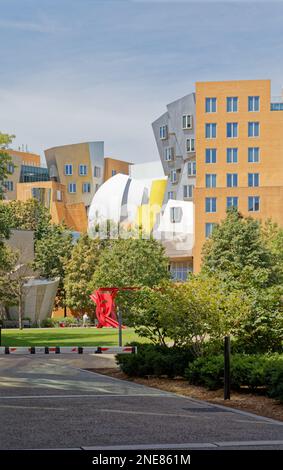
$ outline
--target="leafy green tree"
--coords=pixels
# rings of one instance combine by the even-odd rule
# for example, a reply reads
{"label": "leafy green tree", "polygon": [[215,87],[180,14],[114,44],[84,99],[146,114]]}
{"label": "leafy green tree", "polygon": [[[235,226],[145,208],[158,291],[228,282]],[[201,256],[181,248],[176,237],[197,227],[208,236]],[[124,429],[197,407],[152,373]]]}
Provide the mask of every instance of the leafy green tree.
{"label": "leafy green tree", "polygon": [[5,187],[4,185],[6,180],[11,173],[10,174],[9,168],[9,164],[13,163],[12,162],[12,159],[9,154],[5,151],[9,145],[15,137],[14,135],[4,134],[0,132],[0,200],[5,198],[4,197]]}
{"label": "leafy green tree", "polygon": [[61,225],[50,225],[44,236],[36,241],[35,246],[35,257],[33,266],[38,272],[40,276],[48,278],[60,278],[57,294],[57,307],[66,307],[65,279],[66,267],[71,257],[73,246],[72,236],[69,230],[65,227]]}
{"label": "leafy green tree", "polygon": [[48,209],[36,199],[32,198],[24,202],[15,200],[10,202],[7,206],[7,211],[9,211],[12,222],[12,228],[16,229],[33,230],[34,234],[35,240],[39,240],[43,239],[49,231],[51,226],[51,216]]}
{"label": "leafy green tree", "polygon": [[77,243],[74,247],[69,261],[66,266],[66,276],[65,280],[66,298],[67,306],[75,310],[82,311],[87,311],[94,314],[95,309],[95,305],[89,297],[93,290],[91,280],[97,267],[98,261],[107,241],[96,239],[91,239],[87,234],[83,234],[79,239]]}

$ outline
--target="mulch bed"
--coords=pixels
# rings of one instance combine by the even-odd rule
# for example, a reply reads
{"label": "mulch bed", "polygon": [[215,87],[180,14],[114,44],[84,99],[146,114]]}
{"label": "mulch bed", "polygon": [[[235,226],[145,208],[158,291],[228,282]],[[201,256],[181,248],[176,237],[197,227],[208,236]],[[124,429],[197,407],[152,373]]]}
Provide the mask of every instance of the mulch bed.
{"label": "mulch bed", "polygon": [[88,370],[106,375],[120,379],[129,381],[181,395],[196,399],[208,401],[208,402],[235,408],[262,416],[278,420],[283,421],[283,404],[278,401],[259,394],[253,394],[244,389],[239,392],[232,391],[230,400],[223,400],[223,390],[209,391],[203,387],[190,385],[185,380],[180,378],[174,379],[149,377],[147,378],[131,378],[118,369],[114,368],[100,368],[98,369],[86,369]]}

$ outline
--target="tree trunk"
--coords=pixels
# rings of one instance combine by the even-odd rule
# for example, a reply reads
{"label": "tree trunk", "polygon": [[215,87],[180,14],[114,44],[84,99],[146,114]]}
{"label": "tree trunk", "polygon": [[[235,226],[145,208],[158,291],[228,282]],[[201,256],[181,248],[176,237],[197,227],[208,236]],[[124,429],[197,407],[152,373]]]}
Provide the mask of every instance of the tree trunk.
{"label": "tree trunk", "polygon": [[19,329],[21,330],[23,329],[22,318],[22,313],[23,315],[22,308],[22,290],[20,285],[19,290],[19,301],[18,306],[19,322]]}

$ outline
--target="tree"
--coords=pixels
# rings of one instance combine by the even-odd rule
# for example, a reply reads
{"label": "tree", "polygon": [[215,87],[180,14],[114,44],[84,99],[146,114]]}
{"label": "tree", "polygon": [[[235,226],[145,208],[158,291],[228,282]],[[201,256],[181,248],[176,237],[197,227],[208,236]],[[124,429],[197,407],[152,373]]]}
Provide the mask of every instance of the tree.
{"label": "tree", "polygon": [[66,303],[70,308],[81,311],[86,310],[93,313],[95,309],[95,305],[89,297],[93,289],[91,281],[93,275],[97,267],[99,257],[107,242],[99,239],[92,240],[86,233],[79,238],[77,243],[74,247],[69,261],[66,266],[66,276],[65,280],[66,298]]}
{"label": "tree", "polygon": [[17,229],[29,230],[33,230],[34,234],[35,240],[40,240],[44,238],[50,230],[51,224],[51,216],[48,209],[36,199],[32,198],[24,202],[15,200],[10,202],[6,210],[10,213],[10,217],[12,220],[12,228]]}
{"label": "tree", "polygon": [[4,134],[0,132],[0,200],[5,198],[4,197],[5,187],[5,182],[8,177],[11,173],[9,170],[9,164],[12,164],[12,159],[9,154],[5,151],[9,145],[15,137],[14,135]]}
{"label": "tree", "polygon": [[61,225],[57,225],[50,225],[44,236],[35,242],[35,257],[33,267],[38,271],[40,276],[48,278],[60,278],[57,294],[57,307],[66,307],[65,274],[66,266],[71,257],[73,245],[71,232]]}

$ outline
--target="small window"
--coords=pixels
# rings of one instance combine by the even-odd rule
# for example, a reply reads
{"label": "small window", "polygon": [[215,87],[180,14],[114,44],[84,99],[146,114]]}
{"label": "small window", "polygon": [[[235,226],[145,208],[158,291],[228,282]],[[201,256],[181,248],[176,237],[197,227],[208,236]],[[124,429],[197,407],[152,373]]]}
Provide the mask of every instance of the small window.
{"label": "small window", "polygon": [[96,166],[94,168],[94,177],[99,178],[101,177],[101,168]]}
{"label": "small window", "polygon": [[205,211],[208,213],[215,213],[216,211],[216,197],[207,197],[209,198],[205,198]]}
{"label": "small window", "polygon": [[166,147],[164,151],[164,157],[165,161],[172,161],[174,157],[174,148],[172,147]]}
{"label": "small window", "polygon": [[226,108],[227,112],[237,112],[238,110],[238,97],[227,97],[226,102]]}
{"label": "small window", "polygon": [[214,188],[216,187],[216,183],[217,175],[215,174],[206,174],[205,177],[206,184],[206,188]]}
{"label": "small window", "polygon": [[205,137],[208,138],[216,138],[217,123],[206,123],[205,126]]}
{"label": "small window", "polygon": [[194,185],[184,185],[183,188],[183,195],[184,199],[188,198],[192,198],[193,196],[193,191]]}
{"label": "small window", "polygon": [[91,184],[89,183],[83,183],[83,188],[82,186],[83,192],[84,193],[90,193],[91,191]]}
{"label": "small window", "polygon": [[238,136],[238,123],[227,123],[226,128],[226,137],[229,138],[237,138]]}
{"label": "small window", "polygon": [[65,175],[67,176],[71,176],[73,173],[73,168],[72,164],[65,164]]}
{"label": "small window", "polygon": [[194,161],[190,162],[188,162],[188,176],[195,176],[196,174],[196,162]]}
{"label": "small window", "polygon": [[190,139],[186,139],[186,148],[188,153],[196,151],[195,150],[195,139],[193,138],[188,138]]}
{"label": "small window", "polygon": [[215,113],[216,111],[217,101],[215,97],[211,98],[206,98],[205,101],[205,112],[208,113]]}
{"label": "small window", "polygon": [[248,176],[248,186],[251,187],[258,187],[259,185],[259,173],[249,173]]}
{"label": "small window", "polygon": [[14,188],[13,181],[7,181],[7,180],[3,182],[3,186],[5,187],[7,191],[13,191]]}
{"label": "small window", "polygon": [[258,112],[260,109],[260,97],[258,96],[249,96],[248,99],[248,111],[251,112]]}
{"label": "small window", "polygon": [[250,196],[252,197],[248,197],[248,211],[256,212],[260,210],[260,197],[258,196]]}
{"label": "small window", "polygon": [[84,165],[80,164],[79,167],[79,175],[82,176],[83,176],[87,175],[87,165]]}
{"label": "small window", "polygon": [[163,140],[167,139],[168,137],[168,130],[167,125],[163,125],[165,126],[161,126],[160,129],[160,139]]}
{"label": "small window", "polygon": [[12,163],[8,163],[7,166],[7,171],[9,174],[13,174],[14,172],[14,164]]}
{"label": "small window", "polygon": [[174,169],[170,171],[170,179],[171,183],[176,183],[177,181],[177,171]]}
{"label": "small window", "polygon": [[216,163],[216,158],[217,150],[214,148],[207,148],[205,152],[205,163]]}
{"label": "small window", "polygon": [[58,201],[62,201],[62,194],[61,190],[56,190],[56,200]]}
{"label": "small window", "polygon": [[192,124],[192,115],[183,115],[182,118],[182,127],[184,130],[187,129],[192,129],[193,125]]}
{"label": "small window", "polygon": [[226,176],[227,183],[227,187],[237,187],[238,185],[238,174],[236,173],[228,173]]}
{"label": "small window", "polygon": [[260,151],[259,147],[252,147],[248,148],[248,162],[251,163],[258,163],[260,160]]}
{"label": "small window", "polygon": [[259,122],[249,122],[248,125],[248,136],[251,137],[258,137],[260,132],[260,126]]}
{"label": "small window", "polygon": [[76,193],[76,183],[69,183],[68,187],[69,193]]}
{"label": "small window", "polygon": [[205,235],[207,239],[212,234],[214,227],[218,224],[214,223],[206,223],[205,226]]}
{"label": "small window", "polygon": [[180,207],[171,207],[170,210],[170,222],[173,223],[180,223],[182,219],[182,208]]}
{"label": "small window", "polygon": [[227,197],[226,204],[227,208],[235,207],[236,209],[238,206],[238,197]]}
{"label": "small window", "polygon": [[227,148],[226,151],[226,159],[227,163],[238,163],[238,148]]}
{"label": "small window", "polygon": [[176,199],[176,193],[173,191],[169,191],[167,196],[169,201],[170,199],[174,200]]}

